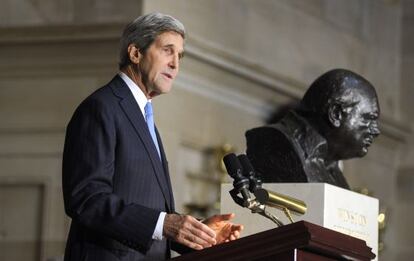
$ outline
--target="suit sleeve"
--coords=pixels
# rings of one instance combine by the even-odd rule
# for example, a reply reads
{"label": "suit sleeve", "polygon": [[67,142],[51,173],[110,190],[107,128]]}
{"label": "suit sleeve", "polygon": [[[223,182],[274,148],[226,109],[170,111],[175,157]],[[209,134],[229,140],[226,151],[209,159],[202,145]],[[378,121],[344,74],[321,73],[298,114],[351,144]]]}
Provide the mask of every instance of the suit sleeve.
{"label": "suit sleeve", "polygon": [[153,232],[160,212],[138,204],[128,203],[113,193],[113,183],[116,143],[116,127],[114,114],[109,106],[98,100],[87,99],[77,109],[67,127],[63,157],[62,176],[65,211],[72,219],[89,229],[116,240],[130,247],[143,252],[147,251],[151,245]]}

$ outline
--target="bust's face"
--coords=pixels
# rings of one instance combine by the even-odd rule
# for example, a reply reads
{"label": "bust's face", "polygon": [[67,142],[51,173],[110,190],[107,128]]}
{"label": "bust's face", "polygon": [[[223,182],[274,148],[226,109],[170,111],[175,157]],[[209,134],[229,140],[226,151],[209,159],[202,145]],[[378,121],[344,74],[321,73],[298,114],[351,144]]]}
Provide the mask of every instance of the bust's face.
{"label": "bust's face", "polygon": [[356,157],[362,157],[367,154],[369,146],[371,145],[375,137],[377,137],[380,133],[378,125],[379,109],[378,101],[376,95],[371,93],[364,93],[360,94],[356,94],[355,98],[360,101],[353,106],[346,109],[346,113],[343,114],[343,118],[341,122],[341,126],[338,128],[336,138],[338,139],[337,144],[340,143],[341,145],[337,153],[339,154],[341,159],[346,159]]}

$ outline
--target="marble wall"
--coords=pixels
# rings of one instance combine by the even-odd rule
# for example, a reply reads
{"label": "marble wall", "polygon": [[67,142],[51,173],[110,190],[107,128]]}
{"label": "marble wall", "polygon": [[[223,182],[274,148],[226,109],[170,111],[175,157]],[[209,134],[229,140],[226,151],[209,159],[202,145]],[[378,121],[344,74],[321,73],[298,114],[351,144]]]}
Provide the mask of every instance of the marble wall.
{"label": "marble wall", "polygon": [[[203,192],[207,201],[200,200],[199,205],[214,203],[217,178],[210,178],[215,169],[205,165],[206,152],[226,143],[232,144],[237,152],[244,152],[244,130],[263,124],[274,108],[300,98],[307,86],[319,75],[329,69],[339,67],[351,69],[363,75],[376,86],[381,104],[381,127],[383,134],[371,148],[367,158],[345,161],[345,175],[354,188],[367,187],[388,211],[389,221],[384,237],[385,248],[379,260],[409,260],[414,253],[413,232],[409,225],[414,215],[414,167],[412,161],[414,154],[413,121],[412,89],[414,62],[413,41],[414,7],[411,1],[385,0],[249,0],[204,1],[200,0],[102,1],[0,0],[0,167],[0,256],[0,260],[44,260],[62,255],[69,221],[64,214],[62,203],[60,169],[65,126],[78,103],[91,92],[111,79],[117,70],[118,39],[124,24],[142,13],[160,11],[178,17],[187,27],[186,55],[172,93],[155,99],[155,117],[167,151],[178,210],[186,212],[186,206],[198,191],[190,188],[200,186],[191,176],[195,173],[212,184],[210,189]],[[18,257],[19,251],[2,251],[1,247],[11,243],[17,249],[27,243],[33,250],[30,257]],[[33,223],[15,217],[16,213],[21,213]],[[31,228],[26,236],[23,230]],[[38,208],[25,207],[26,203]],[[19,226],[25,222],[29,227]]]}

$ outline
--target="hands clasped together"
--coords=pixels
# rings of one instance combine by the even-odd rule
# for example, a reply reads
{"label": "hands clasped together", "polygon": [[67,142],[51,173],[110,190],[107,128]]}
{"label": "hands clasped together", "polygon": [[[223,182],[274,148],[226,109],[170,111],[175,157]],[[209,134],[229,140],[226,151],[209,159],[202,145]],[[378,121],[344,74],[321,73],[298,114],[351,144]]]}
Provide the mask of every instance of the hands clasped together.
{"label": "hands clasped together", "polygon": [[199,221],[193,217],[188,215],[171,214],[167,214],[164,221],[164,236],[178,242],[188,247],[199,250],[218,244],[238,239],[243,226],[238,224],[231,223],[230,220],[236,215],[232,214],[215,215],[202,221]]}

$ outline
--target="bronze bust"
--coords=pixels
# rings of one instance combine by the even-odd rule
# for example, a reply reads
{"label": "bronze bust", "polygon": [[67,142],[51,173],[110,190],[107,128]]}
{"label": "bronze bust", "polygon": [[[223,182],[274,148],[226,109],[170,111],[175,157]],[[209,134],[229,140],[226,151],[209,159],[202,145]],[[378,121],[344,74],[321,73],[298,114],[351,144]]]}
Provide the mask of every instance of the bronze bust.
{"label": "bronze bust", "polygon": [[338,165],[338,161],[366,155],[368,148],[380,133],[377,122],[380,112],[377,95],[373,86],[360,75],[345,69],[336,69],[327,72],[314,81],[306,92],[297,109],[290,111],[277,123],[252,129],[246,132],[247,148],[246,152],[254,167],[261,176],[264,182],[324,182],[344,188],[349,189],[349,186]]}

